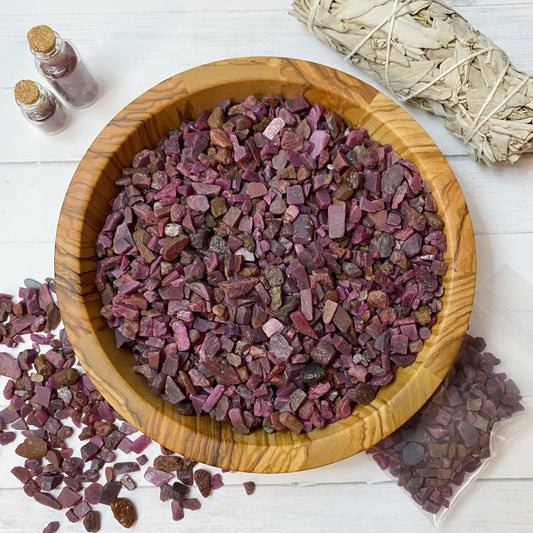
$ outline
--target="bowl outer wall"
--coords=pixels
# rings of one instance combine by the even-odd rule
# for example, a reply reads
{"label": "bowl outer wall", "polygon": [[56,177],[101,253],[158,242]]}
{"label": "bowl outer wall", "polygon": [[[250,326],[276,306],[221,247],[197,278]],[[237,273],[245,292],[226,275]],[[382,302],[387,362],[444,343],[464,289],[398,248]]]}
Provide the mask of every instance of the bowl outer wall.
{"label": "bowl outer wall", "polygon": [[[318,64],[287,58],[254,57],[223,60],[194,68],[163,81],[126,106],[99,134],[78,166],[65,197],[58,224],[55,253],[55,272],[59,305],[66,331],[81,364],[98,389],[121,416],[162,445],[195,460],[233,470],[266,473],[292,472],[325,465],[348,457],[373,445],[396,429],[415,413],[433,393],[452,363],[467,327],[473,301],[475,281],[475,243],[469,214],[461,189],[447,162],[429,136],[408,113],[379,91],[347,74]],[[101,301],[94,284],[96,266],[95,241],[109,211],[108,201],[118,192],[114,182],[138,150],[154,146],[164,134],[178,127],[180,121],[192,118],[224,98],[242,98],[250,94],[263,95],[279,93],[286,98],[302,94],[312,103],[317,102],[340,113],[349,124],[367,128],[372,138],[391,145],[400,155],[416,164],[431,186],[445,224],[448,247],[445,257],[450,266],[444,278],[443,309],[430,337],[412,366],[398,369],[393,383],[381,388],[375,400],[368,406],[357,406],[352,415],[322,429],[297,436],[287,431],[270,434],[260,430],[245,436],[233,433],[229,424],[215,422],[209,417],[188,417],[180,415],[172,405],[150,391],[145,378],[133,372],[131,352],[116,349],[114,333],[100,315]]]}

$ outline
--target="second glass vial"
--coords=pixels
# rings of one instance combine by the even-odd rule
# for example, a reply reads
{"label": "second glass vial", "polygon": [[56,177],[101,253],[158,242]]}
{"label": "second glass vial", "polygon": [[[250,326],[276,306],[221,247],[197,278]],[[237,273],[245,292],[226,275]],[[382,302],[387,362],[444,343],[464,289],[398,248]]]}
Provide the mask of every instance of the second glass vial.
{"label": "second glass vial", "polygon": [[38,70],[50,83],[59,95],[73,107],[82,108],[89,106],[95,101],[98,95],[98,84],[87,68],[82,58],[72,43],[66,40],[49,27],[45,25],[34,26],[28,33],[27,39]]}

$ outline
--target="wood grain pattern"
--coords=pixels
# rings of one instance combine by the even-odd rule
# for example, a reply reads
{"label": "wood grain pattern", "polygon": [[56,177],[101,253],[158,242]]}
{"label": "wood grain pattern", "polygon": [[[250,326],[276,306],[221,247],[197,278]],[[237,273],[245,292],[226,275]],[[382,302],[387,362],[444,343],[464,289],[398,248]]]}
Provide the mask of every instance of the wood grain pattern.
{"label": "wood grain pattern", "polygon": [[[112,120],[89,149],[77,169],[65,198],[58,225],[55,254],[55,269],[59,303],[67,332],[81,363],[100,391],[122,416],[163,445],[196,460],[234,470],[275,473],[308,469],[343,459],[372,445],[398,427],[420,408],[443,378],[453,359],[467,326],[473,299],[475,279],[475,246],[469,214],[460,188],[443,156],[423,129],[403,110],[375,89],[344,73],[319,65],[299,60],[255,57],[221,61],[192,69],[162,82],[131,103]],[[100,301],[93,282],[96,264],[94,242],[107,214],[107,202],[116,192],[113,183],[123,166],[128,166],[135,152],[148,146],[154,146],[161,136],[178,125],[180,120],[190,118],[225,97],[234,98],[273,92],[289,97],[302,93],[310,100],[336,110],[350,123],[367,128],[371,136],[394,147],[402,156],[413,161],[431,185],[446,225],[448,244],[446,259],[451,266],[445,278],[444,308],[430,338],[412,366],[398,370],[395,381],[381,390],[373,404],[357,407],[352,416],[320,430],[298,436],[285,432],[268,435],[261,431],[245,436],[233,434],[229,425],[215,422],[209,417],[186,417],[179,415],[173,406],[151,393],[145,379],[131,371],[132,357],[128,351],[116,349],[114,335],[99,315]]]}

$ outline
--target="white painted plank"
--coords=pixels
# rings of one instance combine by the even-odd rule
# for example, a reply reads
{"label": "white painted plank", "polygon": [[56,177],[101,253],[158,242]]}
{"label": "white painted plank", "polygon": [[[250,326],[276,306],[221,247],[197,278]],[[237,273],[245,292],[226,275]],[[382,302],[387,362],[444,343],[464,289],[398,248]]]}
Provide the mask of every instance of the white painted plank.
{"label": "white painted plank", "polygon": [[[15,4],[9,0],[0,0],[0,12],[8,11],[12,14],[19,15],[25,15],[30,11],[35,15],[52,15],[75,14],[81,11],[85,13],[128,13],[132,11],[139,12],[163,13],[168,12],[228,11],[267,11],[274,10],[287,11],[291,4],[291,0],[270,0],[266,3],[253,0],[244,3],[240,0],[226,0],[222,2],[218,0],[200,0],[195,3],[185,2],[181,0],[174,1],[168,0],[152,0],[149,4],[141,2],[135,4],[128,0],[115,0],[111,2],[104,0],[95,0],[82,6],[60,0],[47,0],[45,8],[38,2],[31,0],[25,4]],[[484,8],[501,5],[501,0],[448,0],[447,4],[459,11],[476,6],[480,8]],[[522,4],[528,6],[531,0],[513,0],[513,4],[517,5]],[[135,9],[131,8],[135,5]]]}
{"label": "white painted plank", "polygon": [[[171,520],[170,505],[159,501],[159,490],[154,488],[142,488],[125,495],[135,502],[139,516],[135,531],[169,531],[174,528],[184,533],[227,533],[248,533],[252,530],[273,533],[307,533],[311,532],[330,533],[351,533],[358,530],[367,532],[394,533],[401,531],[413,533],[430,533],[435,529],[403,492],[393,484],[389,482],[371,485],[361,484],[325,484],[309,486],[259,486],[253,496],[246,496],[243,487],[222,487],[206,500],[202,500],[202,508],[196,512],[187,511],[183,520],[175,524]],[[515,533],[530,533],[533,520],[533,507],[531,503],[531,486],[529,482],[507,481],[482,481],[475,483],[438,529],[444,533],[499,533],[503,530]],[[72,533],[82,530],[81,524],[70,524],[60,513],[41,506],[24,496],[21,490],[0,491],[3,511],[0,515],[0,528],[4,531],[13,531],[19,533],[36,533],[49,521],[57,520],[61,522],[61,532]],[[112,517],[109,508],[99,505],[102,515],[102,532],[117,533],[125,531]]]}
{"label": "white painted plank", "polygon": [[[259,55],[285,55],[319,62],[345,71],[375,85],[373,81],[307,32],[305,28],[276,3],[277,8],[257,14],[259,2],[249,2],[256,8],[240,12],[237,17],[234,11],[208,10],[208,6],[199,12],[180,10],[181,2],[166,12],[139,13],[134,10],[112,14],[88,12],[79,20],[68,14],[29,15],[25,13],[11,16],[8,10],[0,19],[0,49],[12,51],[4,57],[3,67],[4,73],[0,81],[0,108],[5,109],[4,130],[11,132],[0,145],[0,162],[11,161],[79,160],[94,137],[113,115],[131,100],[166,77],[199,64],[232,56]],[[48,23],[75,42],[99,79],[103,81],[103,93],[99,101],[89,109],[76,112],[71,127],[54,139],[41,139],[28,132],[28,126],[21,119],[12,99],[12,88],[18,79],[36,76],[25,41],[26,29],[37,23]],[[483,3],[475,2],[460,8],[461,12],[475,24],[493,37],[523,69],[533,71],[533,48],[527,44],[533,22],[533,10],[516,3],[482,9]],[[462,143],[446,131],[435,118],[411,106],[406,106],[447,155],[465,153]],[[507,30],[504,20],[513,25],[513,33]],[[99,28],[96,40],[94,28]],[[238,31],[227,31],[235,26]]]}
{"label": "white painted plank", "polygon": [[69,184],[76,167],[75,163],[35,163],[31,164],[0,164],[0,219],[3,223],[5,229],[0,234],[0,243],[12,243],[54,241],[57,223],[61,207]]}
{"label": "white painted plank", "polygon": [[14,295],[18,293],[18,289],[22,284],[25,278],[31,278],[43,280],[47,277],[53,276],[53,257],[54,251],[53,240],[48,242],[32,243],[23,242],[15,244],[0,244],[0,292]]}
{"label": "white painted plank", "polygon": [[448,157],[448,161],[460,185],[467,203],[471,217],[475,235],[514,233],[519,228],[518,232],[528,232],[533,226],[533,211],[530,206],[533,196],[533,155],[528,154],[522,157],[514,166],[502,166],[488,167],[480,164],[476,164],[467,156]]}
{"label": "white painted plank", "polygon": [[[50,15],[75,14],[81,11],[85,13],[127,13],[133,11],[132,6],[135,5],[134,12],[184,12],[207,11],[263,11],[277,10],[286,11],[290,8],[291,0],[270,0],[266,3],[253,0],[244,3],[240,0],[226,0],[222,3],[218,0],[200,0],[195,3],[185,2],[181,0],[174,1],[168,0],[154,0],[149,3],[142,3],[134,4],[129,0],[115,0],[111,2],[104,0],[95,0],[82,6],[59,0],[48,0],[45,7],[35,0],[31,0],[25,4],[15,4],[9,0],[0,0],[0,12],[8,11],[13,14],[27,14],[29,10],[34,14],[39,15],[43,14]],[[475,6],[482,8],[501,5],[501,0],[448,0],[447,4],[459,11]],[[531,0],[513,0],[513,4],[529,5]]]}
{"label": "white painted plank", "polygon": [[[153,0],[149,3],[141,2],[133,2],[129,0],[115,0],[111,2],[104,0],[95,0],[82,6],[60,0],[47,0],[46,7],[34,0],[30,0],[27,5],[14,4],[9,0],[0,0],[0,12],[8,11],[13,14],[20,15],[27,15],[29,11],[36,16],[49,15],[58,15],[84,13],[112,14],[117,13],[129,13],[133,11],[137,13],[197,12],[209,11],[213,12],[226,11],[256,11],[287,10],[290,2],[286,0],[270,0],[266,3],[253,0],[246,2],[239,0],[226,0],[222,2],[218,0],[199,0],[193,3],[180,0],[175,1],[169,0]],[[485,3],[497,0],[482,0]],[[36,4],[29,9],[28,4]],[[529,0],[517,0],[521,2],[526,2]]]}
{"label": "white painted plank", "polygon": [[[487,279],[506,265],[512,267],[530,286],[533,285],[533,273],[531,255],[533,251],[531,246],[533,237],[533,233],[518,235],[482,235],[476,236],[477,268],[477,283],[481,284]],[[505,300],[509,295],[499,291],[499,297]]]}

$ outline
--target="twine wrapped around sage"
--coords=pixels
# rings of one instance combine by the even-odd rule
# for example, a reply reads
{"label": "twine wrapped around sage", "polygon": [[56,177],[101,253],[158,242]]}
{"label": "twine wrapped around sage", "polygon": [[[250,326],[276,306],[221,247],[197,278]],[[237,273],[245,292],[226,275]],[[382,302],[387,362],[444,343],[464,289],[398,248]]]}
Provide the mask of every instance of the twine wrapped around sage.
{"label": "twine wrapped around sage", "polygon": [[409,101],[436,115],[453,134],[463,139],[469,152],[475,160],[482,160],[490,165],[499,162],[513,163],[525,152],[531,150],[533,138],[533,79],[511,65],[505,53],[449,6],[437,0],[294,0],[291,14],[306,25],[310,31],[365,71],[371,74],[401,101]]}

